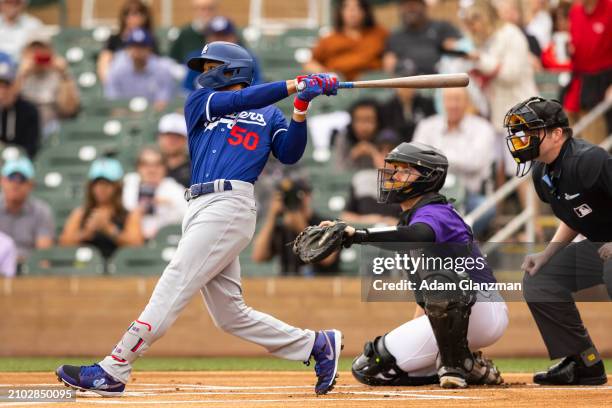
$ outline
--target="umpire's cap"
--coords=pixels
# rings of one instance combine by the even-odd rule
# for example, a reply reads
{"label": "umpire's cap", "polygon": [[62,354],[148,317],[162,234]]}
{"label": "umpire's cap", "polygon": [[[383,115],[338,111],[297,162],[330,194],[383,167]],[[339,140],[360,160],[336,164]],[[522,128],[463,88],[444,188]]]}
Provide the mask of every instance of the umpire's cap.
{"label": "umpire's cap", "polygon": [[198,76],[197,82],[203,87],[207,88],[218,89],[237,84],[243,84],[250,86],[253,80],[254,72],[254,60],[248,51],[244,48],[237,44],[221,41],[217,41],[206,44],[199,57],[195,57],[190,59],[186,65],[191,69],[202,73],[205,61],[213,61],[223,64]]}

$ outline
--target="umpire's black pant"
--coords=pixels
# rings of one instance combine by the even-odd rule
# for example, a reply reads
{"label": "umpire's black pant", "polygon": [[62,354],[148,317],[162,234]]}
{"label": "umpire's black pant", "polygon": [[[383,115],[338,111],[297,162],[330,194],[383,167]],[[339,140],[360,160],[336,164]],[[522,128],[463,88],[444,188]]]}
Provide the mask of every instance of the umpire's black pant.
{"label": "umpire's black pant", "polygon": [[526,273],[523,282],[523,293],[532,314],[547,348],[551,359],[555,359],[578,354],[594,346],[588,332],[584,326],[572,294],[580,290],[604,283],[607,285],[608,294],[612,299],[612,260],[603,261],[596,252],[603,244],[585,240],[580,242],[571,244],[558,252],[533,276]]}

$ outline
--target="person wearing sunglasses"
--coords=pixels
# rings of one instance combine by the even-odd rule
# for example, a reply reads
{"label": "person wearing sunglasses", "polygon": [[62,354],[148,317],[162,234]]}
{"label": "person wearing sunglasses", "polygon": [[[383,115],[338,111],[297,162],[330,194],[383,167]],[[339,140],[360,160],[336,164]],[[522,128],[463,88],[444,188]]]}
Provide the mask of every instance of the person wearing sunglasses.
{"label": "person wearing sunglasses", "polygon": [[[517,165],[517,176],[525,176],[531,169],[535,189],[540,199],[551,206],[553,212],[560,222],[558,229],[545,250],[539,253],[527,255],[522,265],[524,272],[523,293],[549,353],[551,359],[563,359],[547,371],[534,374],[534,383],[546,385],[599,385],[607,382],[603,362],[581,319],[573,297],[575,292],[606,283],[608,296],[612,297],[612,157],[607,151],[584,140],[574,138],[566,113],[558,101],[533,97],[512,107],[505,116],[504,125],[508,132],[507,145]],[[587,238],[578,242],[572,242],[580,234]]]}

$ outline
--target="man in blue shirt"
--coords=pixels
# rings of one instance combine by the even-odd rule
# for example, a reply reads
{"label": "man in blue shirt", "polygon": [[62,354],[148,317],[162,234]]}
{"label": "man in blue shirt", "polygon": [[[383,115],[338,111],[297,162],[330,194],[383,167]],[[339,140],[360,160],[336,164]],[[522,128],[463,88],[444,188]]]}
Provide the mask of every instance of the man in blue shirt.
{"label": "man in blue shirt", "polygon": [[104,87],[104,94],[106,98],[111,100],[128,99],[135,97],[145,97],[149,103],[153,103],[156,110],[161,111],[166,107],[168,102],[174,97],[177,89],[176,82],[171,72],[169,63],[153,53],[154,39],[150,33],[141,29],[131,31],[126,44],[126,50],[117,54],[113,60]]}
{"label": "man in blue shirt", "polygon": [[[337,330],[312,331],[296,328],[247,306],[243,301],[238,255],[248,245],[254,234],[256,214],[253,186],[271,153],[285,164],[293,164],[301,158],[307,141],[306,114],[310,100],[322,94],[336,95],[338,87],[337,79],[324,74],[253,86],[253,61],[249,53],[238,45],[226,42],[214,42],[205,46],[200,56],[189,60],[189,67],[204,73],[197,79],[202,88],[192,93],[187,100],[185,110],[192,167],[192,185],[184,194],[190,205],[183,221],[183,234],[175,254],[159,281],[146,308],[132,324],[110,355],[98,364],[82,367],[63,365],[56,370],[59,379],[72,388],[90,390],[104,396],[117,396],[122,394],[131,372],[133,362],[165,333],[194,295],[200,290],[215,324],[227,332],[261,345],[274,355],[292,360],[308,362],[314,356],[318,380],[315,388],[316,394],[325,394],[334,387],[343,334]],[[270,105],[296,92],[293,116],[289,126],[278,108]]]}

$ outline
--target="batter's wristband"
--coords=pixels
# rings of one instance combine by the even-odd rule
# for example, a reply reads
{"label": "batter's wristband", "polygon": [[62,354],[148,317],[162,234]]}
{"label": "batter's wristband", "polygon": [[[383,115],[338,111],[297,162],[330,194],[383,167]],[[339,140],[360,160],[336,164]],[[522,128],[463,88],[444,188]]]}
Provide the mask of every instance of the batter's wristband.
{"label": "batter's wristband", "polygon": [[294,112],[298,111],[304,115],[307,111],[309,106],[309,102],[307,101],[301,100],[300,98],[296,97],[294,99]]}

